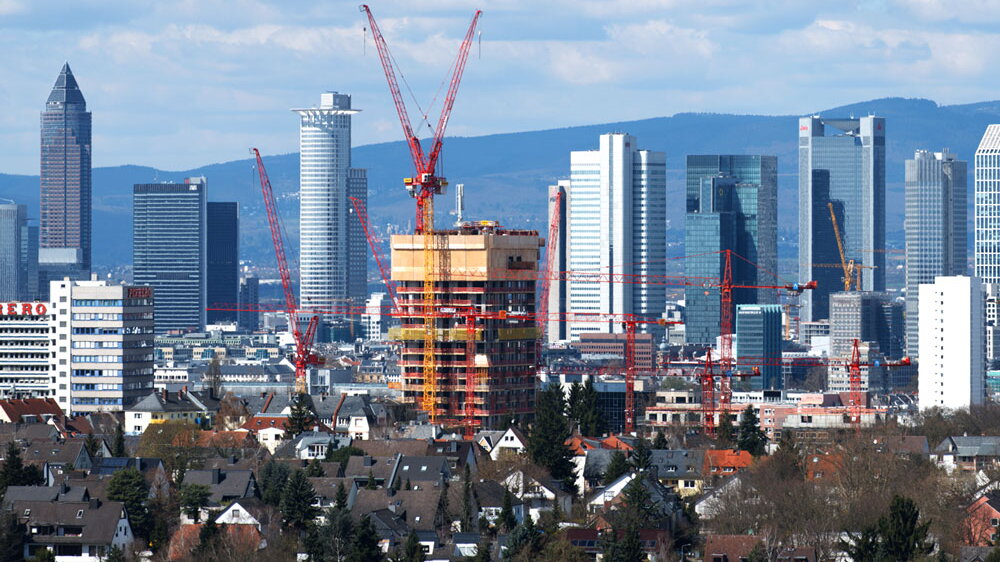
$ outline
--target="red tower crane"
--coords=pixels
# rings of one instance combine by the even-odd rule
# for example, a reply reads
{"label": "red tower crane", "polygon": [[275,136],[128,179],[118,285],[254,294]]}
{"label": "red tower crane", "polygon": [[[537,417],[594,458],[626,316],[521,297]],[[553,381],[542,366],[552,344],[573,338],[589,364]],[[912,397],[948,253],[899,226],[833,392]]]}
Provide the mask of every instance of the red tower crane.
{"label": "red tower crane", "polygon": [[354,207],[374,257],[381,276],[394,311],[399,312],[399,304],[395,284],[391,278],[390,272],[386,265],[386,262],[379,247],[378,242],[374,235],[371,231],[366,206],[360,199],[353,197],[348,197]]}
{"label": "red tower crane", "polygon": [[541,323],[538,328],[538,334],[536,346],[536,354],[540,366],[542,361],[542,351],[547,338],[547,328],[548,324],[544,319],[548,317],[549,299],[551,284],[551,276],[556,259],[556,243],[560,234],[560,219],[563,196],[562,192],[556,192],[553,203],[553,211],[549,226],[548,237],[545,242],[546,246],[546,262],[540,278],[541,286],[538,299],[538,312]]}
{"label": "red tower crane", "polygon": [[283,232],[271,185],[258,149],[252,148],[256,160],[258,173],[277,263],[285,298],[285,311],[288,317],[289,329],[293,336],[295,347],[294,357],[295,371],[295,391],[300,394],[307,392],[306,371],[309,365],[320,364],[322,360],[311,350],[320,317],[315,314],[310,318],[305,332],[301,332],[300,312],[294,292],[284,247]]}

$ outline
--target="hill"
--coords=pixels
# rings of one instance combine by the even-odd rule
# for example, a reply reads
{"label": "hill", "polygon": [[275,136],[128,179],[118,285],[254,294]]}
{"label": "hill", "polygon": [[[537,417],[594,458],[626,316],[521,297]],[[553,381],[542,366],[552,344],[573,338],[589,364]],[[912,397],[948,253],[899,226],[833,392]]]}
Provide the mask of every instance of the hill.
{"label": "hill", "polygon": [[[667,152],[669,201],[682,202],[685,155],[703,153],[758,153],[779,156],[779,224],[783,225],[781,255],[793,257],[797,211],[797,116],[769,116],[681,113],[670,117],[474,137],[447,138],[441,171],[453,183],[466,184],[466,217],[499,219],[506,226],[545,229],[546,186],[568,175],[569,151],[596,148],[598,134],[620,130],[635,135],[643,148]],[[106,167],[94,169],[94,263],[107,265],[131,263],[131,184],[155,181],[182,181],[186,176],[207,176],[210,200],[241,202],[243,259],[268,264],[273,260],[258,187],[249,158],[181,171],[163,171],[141,166]],[[890,246],[902,247],[903,163],[917,149],[939,150],[946,147],[970,163],[986,124],[1000,122],[1000,101],[944,106],[922,99],[886,98],[815,111],[826,116],[878,114],[887,118],[887,237]],[[401,178],[411,173],[408,150],[402,141],[355,147],[352,165],[368,169],[370,214],[379,231],[412,229],[414,205],[401,186]],[[295,236],[297,219],[298,154],[266,156],[265,161],[289,233]],[[0,175],[0,196],[29,204],[31,216],[38,216],[38,176]],[[683,204],[670,205],[668,240],[673,243],[682,240]],[[445,213],[453,207],[450,195],[445,195],[437,205],[440,227],[450,220]]]}

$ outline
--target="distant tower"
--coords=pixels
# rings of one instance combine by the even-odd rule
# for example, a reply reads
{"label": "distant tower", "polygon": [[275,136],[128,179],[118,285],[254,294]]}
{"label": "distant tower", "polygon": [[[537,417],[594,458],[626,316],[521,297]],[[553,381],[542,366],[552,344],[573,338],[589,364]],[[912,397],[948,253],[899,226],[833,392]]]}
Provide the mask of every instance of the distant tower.
{"label": "distant tower", "polygon": [[906,241],[906,346],[907,354],[915,357],[919,350],[919,285],[933,283],[936,277],[966,275],[968,271],[967,254],[967,163],[945,150],[935,153],[918,149],[913,158],[905,161],[905,216],[904,225]]}
{"label": "distant tower", "polygon": [[804,292],[800,298],[802,322],[829,318],[829,295],[843,286],[840,269],[825,267],[815,267],[811,264],[840,264],[840,259],[828,205],[832,203],[840,228],[846,259],[876,269],[865,270],[862,287],[866,291],[885,291],[885,119],[880,117],[828,119],[816,116],[799,119],[799,281],[818,280],[818,289]]}
{"label": "distant tower", "polygon": [[[207,202],[207,262],[206,295],[208,308],[230,308],[238,302],[239,287],[239,204],[235,202]],[[208,324],[237,322],[237,312],[233,311],[207,310],[206,316]]]}
{"label": "distant tower", "polygon": [[156,333],[200,331],[204,329],[206,317],[206,201],[207,183],[204,177],[186,179],[184,184],[136,184],[133,191],[133,273],[135,285],[149,285],[155,289],[154,313]]}
{"label": "distant tower", "polygon": [[[51,91],[41,118],[40,209],[40,261],[46,264],[44,276],[53,278],[68,275],[78,278],[89,278],[92,254],[92,237],[91,114],[86,109],[86,101],[67,62],[63,67]],[[47,283],[41,284],[47,294]]]}
{"label": "distant tower", "polygon": [[8,203],[0,203],[0,303],[25,299],[27,277],[25,269],[23,245],[23,237],[26,233],[26,206],[12,202]]}
{"label": "distant tower", "polygon": [[[639,149],[636,137],[623,133],[601,134],[598,150],[571,152],[568,206],[568,249],[569,269],[575,272],[597,272],[614,275],[665,275],[666,269],[666,160],[665,153]],[[663,285],[644,283],[607,283],[584,281],[570,281],[568,289],[568,308],[573,313],[594,313],[634,314],[649,318],[660,318],[664,312],[666,296]],[[622,332],[621,323],[610,321],[606,323],[586,322],[570,322],[569,337],[576,341],[583,332]]]}
{"label": "distant tower", "polygon": [[1000,124],[992,124],[987,127],[975,154],[975,223],[974,257],[975,261],[975,276],[987,284],[1000,284],[1000,243],[1000,205],[996,204],[1000,196]]}
{"label": "distant tower", "polygon": [[260,315],[257,309],[259,304],[259,278],[252,276],[246,276],[240,280],[239,293],[239,308],[241,309],[238,315],[238,320],[240,329],[251,332],[258,330],[260,326]]}
{"label": "distant tower", "polygon": [[367,200],[367,181],[365,169],[351,169],[351,117],[360,111],[351,107],[351,96],[328,91],[322,94],[319,108],[293,109],[300,117],[300,305],[306,309],[332,309],[345,306],[363,307],[367,293],[367,257],[366,238],[348,197]]}

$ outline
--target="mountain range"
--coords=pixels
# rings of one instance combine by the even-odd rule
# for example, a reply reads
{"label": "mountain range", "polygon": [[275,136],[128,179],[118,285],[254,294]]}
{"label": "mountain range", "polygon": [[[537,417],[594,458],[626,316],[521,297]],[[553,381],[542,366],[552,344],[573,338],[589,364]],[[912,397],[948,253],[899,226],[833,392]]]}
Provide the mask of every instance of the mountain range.
{"label": "mountain range", "polygon": [[[689,154],[766,154],[778,156],[779,194],[780,256],[794,258],[798,208],[797,185],[797,115],[771,116],[694,113],[681,113],[668,117],[483,136],[446,138],[439,171],[453,184],[465,183],[466,219],[498,219],[505,226],[546,230],[546,187],[569,174],[569,151],[596,149],[600,133],[627,132],[637,137],[640,148],[667,152],[668,240],[674,255],[682,255],[685,157]],[[274,262],[259,187],[249,158],[180,171],[165,171],[137,164],[93,169],[94,264],[108,266],[131,263],[131,192],[134,183],[180,182],[188,176],[206,176],[210,201],[238,201],[241,206],[241,259],[267,267]],[[1000,122],[1000,101],[943,106],[926,99],[884,98],[815,111],[821,116],[838,117],[874,114],[886,117],[887,242],[890,247],[902,248],[904,162],[917,148],[938,151],[945,147],[970,163],[968,191],[972,192],[972,157],[987,124]],[[351,165],[368,169],[370,219],[377,232],[412,230],[415,204],[402,187],[401,178],[413,174],[407,146],[402,141],[354,147]],[[297,225],[298,153],[266,156],[265,162],[295,254]],[[29,205],[29,216],[38,217],[38,176],[0,174],[0,196]],[[450,223],[451,193],[437,199],[438,228]]]}

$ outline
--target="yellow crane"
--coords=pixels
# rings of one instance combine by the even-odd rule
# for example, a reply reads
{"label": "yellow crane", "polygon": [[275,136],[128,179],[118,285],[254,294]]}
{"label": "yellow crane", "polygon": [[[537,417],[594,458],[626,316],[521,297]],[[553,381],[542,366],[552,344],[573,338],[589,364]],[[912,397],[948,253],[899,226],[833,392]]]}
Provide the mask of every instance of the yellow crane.
{"label": "yellow crane", "polygon": [[[862,269],[873,269],[874,267],[855,263],[853,259],[847,261],[834,209],[833,204],[830,202],[827,203],[833,228],[838,248],[841,263],[840,266],[843,271],[843,290],[846,292],[851,290],[852,280],[855,284],[855,290],[861,291],[862,279]],[[828,264],[813,264],[814,267],[822,267]]]}

